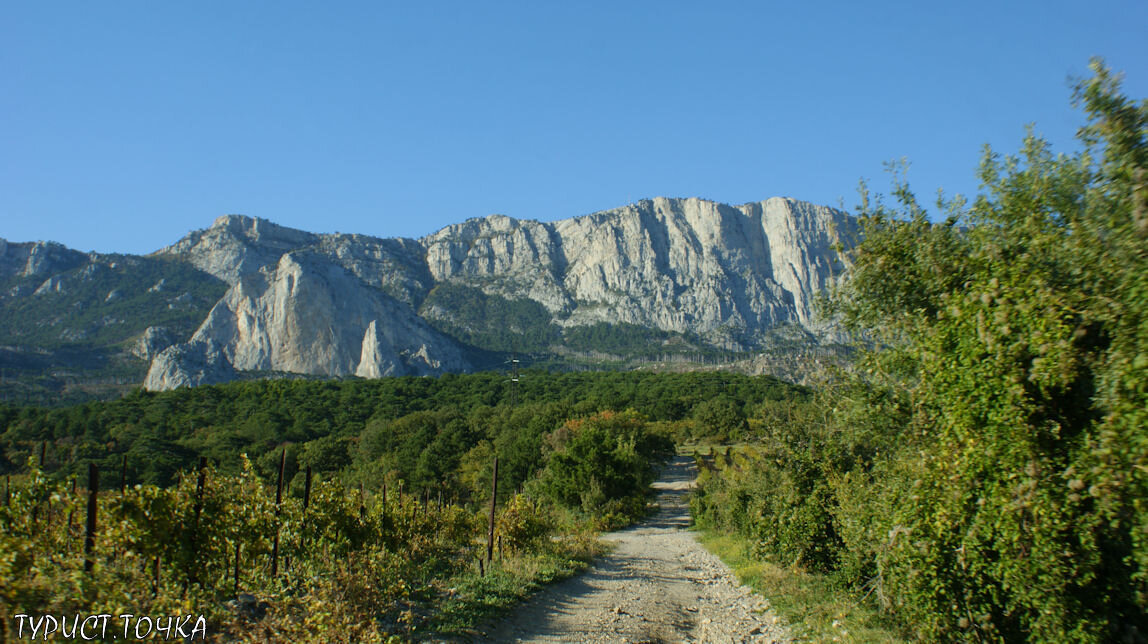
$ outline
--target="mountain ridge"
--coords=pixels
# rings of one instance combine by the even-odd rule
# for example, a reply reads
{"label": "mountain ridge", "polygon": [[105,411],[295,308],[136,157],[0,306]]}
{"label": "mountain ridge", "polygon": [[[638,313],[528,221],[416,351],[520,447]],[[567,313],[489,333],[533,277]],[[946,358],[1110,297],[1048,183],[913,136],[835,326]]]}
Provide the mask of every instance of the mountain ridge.
{"label": "mountain ridge", "polygon": [[[248,372],[283,372],[323,376],[427,375],[475,369],[481,352],[502,351],[521,340],[554,355],[568,355],[564,338],[577,328],[635,329],[633,337],[664,337],[666,346],[752,351],[766,346],[781,329],[811,346],[834,339],[834,328],[816,318],[813,299],[845,270],[841,251],[857,243],[857,221],[843,211],[780,197],[735,206],[702,199],[656,197],[609,210],[548,222],[497,215],[467,219],[416,239],[341,233],[311,233],[247,215],[226,215],[143,258],[191,267],[220,281],[227,289],[188,336],[149,326],[131,339],[135,355],[152,359],[143,385],[152,390],[228,380]],[[35,291],[53,289],[53,260],[65,271],[99,262],[99,254],[83,254],[49,243],[19,244],[0,241],[0,278],[12,283],[4,298],[29,297],[32,278],[41,279]]]}

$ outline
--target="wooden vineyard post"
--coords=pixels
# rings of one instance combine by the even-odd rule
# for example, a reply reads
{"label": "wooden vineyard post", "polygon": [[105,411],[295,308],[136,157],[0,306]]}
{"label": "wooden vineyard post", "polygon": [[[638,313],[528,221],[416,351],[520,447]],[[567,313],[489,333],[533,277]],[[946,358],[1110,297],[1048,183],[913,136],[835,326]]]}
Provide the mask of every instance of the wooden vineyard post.
{"label": "wooden vineyard post", "polygon": [[304,512],[308,509],[311,490],[312,472],[312,466],[307,466],[305,473],[305,479],[303,503],[303,508]]}
{"label": "wooden vineyard post", "polygon": [[99,476],[98,466],[90,462],[89,467],[88,498],[86,527],[84,547],[85,558],[84,567],[85,573],[90,574],[94,566],[94,558],[93,554],[97,524]]}
{"label": "wooden vineyard post", "polygon": [[125,493],[126,487],[126,479],[127,457],[126,452],[122,457],[121,469],[120,492],[122,497]]}
{"label": "wooden vineyard post", "polygon": [[309,507],[309,501],[311,492],[312,474],[312,466],[307,466],[305,473],[304,489],[302,509],[302,515],[300,520],[299,537],[298,541],[301,554],[305,542],[305,534],[304,530],[307,518],[306,514]]}
{"label": "wooden vineyard post", "polygon": [[281,453],[281,458],[279,468],[276,495],[276,523],[273,544],[271,568],[271,576],[276,578],[278,571],[278,557],[280,536],[279,535],[279,519],[281,512],[281,508],[283,481],[285,468],[286,450],[284,446]]}
{"label": "wooden vineyard post", "polygon": [[[38,465],[41,472],[45,472],[46,440],[41,441]],[[39,502],[34,500],[31,519],[33,524],[37,523],[39,510]],[[50,515],[47,520],[50,524]]]}
{"label": "wooden vineyard post", "polygon": [[191,565],[191,570],[188,576],[188,581],[193,582],[198,581],[197,576],[198,542],[200,522],[203,506],[203,496],[205,485],[205,478],[207,461],[206,457],[201,457],[198,464],[196,495],[194,509],[194,518],[193,531],[191,537],[192,560]]}
{"label": "wooden vineyard post", "polygon": [[237,538],[235,546],[234,578],[233,587],[234,594],[238,597],[240,570],[241,543]]}
{"label": "wooden vineyard post", "polygon": [[382,484],[381,497],[382,505],[385,511],[387,504],[387,486],[385,478]]}
{"label": "wooden vineyard post", "polygon": [[365,498],[365,488],[364,484],[360,481],[359,489],[360,495],[360,499],[359,514],[360,522],[365,522],[366,515]]}
{"label": "wooden vineyard post", "polygon": [[494,544],[495,522],[495,516],[497,496],[498,466],[499,464],[497,454],[493,462],[492,489],[492,494],[489,519],[486,561],[488,565],[492,562]]}
{"label": "wooden vineyard post", "polygon": [[[73,522],[74,508],[76,489],[76,479],[73,475],[71,482],[71,493],[70,506],[67,523],[66,543],[71,544],[71,538],[73,530]],[[68,547],[70,552],[70,544]]]}

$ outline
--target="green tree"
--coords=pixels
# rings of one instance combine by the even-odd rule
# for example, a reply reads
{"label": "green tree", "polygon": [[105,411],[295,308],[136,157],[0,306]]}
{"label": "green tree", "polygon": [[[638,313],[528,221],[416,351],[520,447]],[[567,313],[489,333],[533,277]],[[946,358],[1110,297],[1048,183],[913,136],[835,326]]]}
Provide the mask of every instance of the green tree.
{"label": "green tree", "polygon": [[570,420],[547,437],[554,449],[541,476],[541,486],[545,493],[567,507],[578,508],[592,514],[609,512],[613,506],[608,506],[609,502],[644,496],[648,486],[654,479],[654,461],[667,453],[669,446],[661,439],[648,433],[643,419],[633,411],[619,413],[606,411],[584,419]]}
{"label": "green tree", "polygon": [[1148,343],[1148,213],[1145,183],[1148,154],[1148,102],[1134,102],[1121,95],[1118,79],[1097,61],[1093,77],[1078,84],[1075,96],[1090,122],[1081,132],[1083,152],[1054,156],[1045,141],[1030,132],[1018,156],[1000,156],[987,147],[979,174],[985,191],[971,205],[959,199],[938,204],[948,217],[933,224],[904,181],[895,181],[895,208],[862,197],[863,242],[854,254],[850,279],[835,299],[835,311],[885,346],[865,364],[876,381],[889,383],[909,393],[913,411],[898,462],[885,469],[910,486],[900,498],[880,495],[900,485],[886,481],[871,493],[891,511],[868,517],[885,543],[872,551],[877,578],[895,608],[928,639],[1107,641],[1141,637],[1148,631]]}
{"label": "green tree", "polygon": [[744,413],[736,401],[727,396],[723,395],[706,400],[694,407],[693,416],[698,422],[701,435],[694,438],[711,438],[719,441],[738,440],[743,439],[749,428]]}

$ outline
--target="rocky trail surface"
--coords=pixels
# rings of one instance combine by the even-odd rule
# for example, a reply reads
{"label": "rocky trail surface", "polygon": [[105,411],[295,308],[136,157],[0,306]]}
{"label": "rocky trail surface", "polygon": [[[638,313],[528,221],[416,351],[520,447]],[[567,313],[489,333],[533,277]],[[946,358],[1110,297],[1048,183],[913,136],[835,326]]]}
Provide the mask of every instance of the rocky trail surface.
{"label": "rocky trail surface", "polygon": [[692,459],[678,456],[664,471],[655,488],[659,490],[659,514],[636,526],[604,536],[615,545],[611,553],[599,560],[588,572],[545,589],[483,635],[483,642],[618,642],[637,643],[672,642],[791,642],[790,635],[770,608],[768,602],[739,584],[729,567],[703,548],[688,529],[689,520],[687,495],[696,475]]}

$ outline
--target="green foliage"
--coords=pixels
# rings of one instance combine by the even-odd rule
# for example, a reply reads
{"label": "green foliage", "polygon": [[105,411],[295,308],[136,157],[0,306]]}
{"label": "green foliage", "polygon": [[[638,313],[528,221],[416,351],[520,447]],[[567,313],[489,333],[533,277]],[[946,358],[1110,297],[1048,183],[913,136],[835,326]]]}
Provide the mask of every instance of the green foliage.
{"label": "green foliage", "polygon": [[[505,530],[504,547],[487,580],[479,579],[472,567],[485,525],[471,512],[457,505],[423,506],[409,496],[365,497],[329,479],[316,480],[306,509],[299,498],[287,498],[277,507],[274,491],[245,459],[242,473],[232,476],[205,469],[202,493],[197,492],[197,476],[188,473],[171,489],[141,484],[122,493],[101,491],[91,572],[84,572],[83,531],[87,491],[72,492],[66,481],[51,482],[33,465],[15,481],[11,496],[0,508],[0,619],[26,613],[187,614],[206,614],[212,641],[408,641],[428,629],[461,629],[490,614],[480,607],[519,599],[539,584],[577,572],[596,550],[583,534],[552,540],[556,526],[546,505],[517,496],[502,510],[499,531]],[[266,616],[228,607],[234,585],[265,600]],[[458,589],[484,588],[499,580],[511,581],[518,590],[510,597],[492,588],[459,598]],[[269,557],[277,543],[279,576],[270,575]]]}
{"label": "green foliage", "polygon": [[598,322],[589,325],[569,327],[563,331],[562,339],[565,346],[576,351],[605,353],[626,356],[654,357],[681,351],[697,352],[699,349],[684,336],[680,334],[628,323],[617,323]]}
{"label": "green foliage", "polygon": [[534,352],[545,351],[561,338],[559,328],[551,322],[551,315],[540,303],[529,299],[509,300],[500,296],[487,294],[477,288],[451,282],[444,282],[432,289],[420,307],[420,314],[425,316],[440,330],[478,348],[507,352]]}
{"label": "green foliage", "polygon": [[[389,634],[414,638],[427,629],[459,629],[489,615],[542,581],[574,573],[592,550],[589,529],[624,525],[643,513],[656,462],[670,447],[666,434],[652,432],[639,412],[607,412],[608,405],[629,404],[674,424],[692,416],[694,406],[723,392],[741,408],[754,401],[804,395],[773,379],[712,374],[558,373],[524,372],[517,406],[511,406],[504,374],[374,380],[246,382],[153,394],[140,391],[122,400],[51,409],[0,407],[6,473],[14,474],[13,512],[0,516],[6,531],[0,573],[14,580],[3,610],[20,611],[34,605],[55,610],[177,610],[186,584],[188,601],[209,608],[213,632],[284,640],[373,641]],[[76,547],[83,495],[67,492],[69,480],[95,462],[104,473],[101,488],[117,490],[125,455],[128,491],[101,494],[97,576],[85,583]],[[474,555],[485,550],[485,521],[495,455],[500,463],[497,534],[503,538],[500,556],[484,582],[475,580]],[[255,589],[274,607],[254,630],[248,618],[227,608],[236,546],[241,550],[241,590]],[[187,471],[202,455],[210,459],[202,501],[196,503],[196,475]],[[150,593],[155,558],[162,562],[154,603],[134,603],[132,593]],[[286,483],[283,504],[276,509],[273,482],[285,453]],[[272,581],[267,564],[278,529],[281,576]],[[313,471],[309,506],[303,511],[306,467]],[[71,534],[64,526],[68,512],[76,516]]]}
{"label": "green foliage", "polygon": [[693,416],[698,422],[697,430],[701,436],[712,437],[719,441],[735,441],[745,438],[749,428],[745,415],[737,402],[724,395],[704,401],[694,407]]}
{"label": "green foliage", "polygon": [[644,420],[633,411],[616,413],[605,411],[583,419],[570,420],[546,437],[553,451],[540,475],[539,487],[544,493],[569,508],[581,509],[585,513],[602,518],[608,522],[615,521],[610,515],[620,515],[632,520],[644,507],[644,498],[655,477],[654,463],[670,453],[672,446],[665,439],[646,431]]}
{"label": "green foliage", "polygon": [[[0,297],[0,344],[31,346],[50,349],[78,343],[91,347],[103,347],[122,342],[140,333],[148,326],[165,326],[179,337],[187,337],[226,290],[226,284],[186,263],[162,258],[119,255],[105,255],[57,275],[61,289],[46,289],[42,294]],[[2,284],[5,291],[21,286],[27,289],[39,287],[43,278],[11,277]],[[152,288],[162,281],[161,289]]]}
{"label": "green foliage", "polygon": [[1144,183],[1148,156],[1148,104],[1123,98],[1113,74],[1096,64],[1094,77],[1078,84],[1076,97],[1091,121],[1082,131],[1084,152],[1053,157],[1044,141],[1030,133],[1017,157],[1001,157],[987,149],[980,173],[985,192],[970,205],[960,199],[940,203],[948,218],[933,224],[902,179],[894,183],[895,208],[862,196],[863,241],[853,254],[850,278],[832,299],[833,312],[881,345],[857,364],[863,380],[824,390],[805,409],[765,404],[757,408],[766,440],[754,448],[748,468],[722,457],[712,459],[695,506],[700,522],[755,537],[762,555],[825,570],[896,615],[926,641],[1139,641],[1148,630],[1148,422],[1148,197]]}
{"label": "green foliage", "polygon": [[128,483],[171,484],[178,469],[191,467],[204,455],[225,472],[241,470],[239,454],[249,453],[261,476],[270,477],[278,470],[279,446],[288,443],[288,477],[308,466],[377,484],[388,471],[418,488],[445,484],[460,493],[469,488],[452,475],[464,454],[486,439],[495,445],[511,490],[534,476],[545,435],[567,419],[609,409],[632,408],[653,421],[677,422],[692,418],[698,405],[720,397],[741,409],[806,396],[803,390],[771,378],[715,373],[584,372],[557,374],[525,369],[519,384],[519,406],[510,406],[510,384],[504,374],[446,375],[437,379],[414,377],[343,381],[273,380],[240,382],[155,393],[138,391],[118,401],[92,402],[64,408],[0,407],[0,473],[12,472],[46,443],[46,471],[60,476],[82,474],[91,459],[117,472],[124,454],[128,456]]}
{"label": "green foliage", "polygon": [[1030,133],[1018,157],[1002,158],[987,150],[980,174],[986,190],[966,212],[959,201],[946,205],[954,215],[943,224],[930,224],[904,183],[895,191],[906,220],[878,205],[871,208],[851,281],[839,301],[850,318],[863,326],[888,330],[890,350],[912,368],[888,374],[911,388],[921,452],[900,466],[914,475],[911,493],[892,508],[887,548],[876,555],[876,566],[896,607],[929,636],[962,631],[988,638],[1089,641],[1123,637],[1123,629],[1147,626],[1140,618],[1148,604],[1144,575],[1145,549],[1137,527],[1148,520],[1140,505],[1148,479],[1135,466],[1146,462],[1143,384],[1148,365],[1135,366],[1135,357],[1148,349],[1142,327],[1148,305],[1142,286],[1148,267],[1134,211],[1136,169],[1144,167],[1148,108],[1124,100],[1108,71],[1098,67],[1096,77],[1079,85],[1078,95],[1093,124],[1085,130],[1086,152],[1054,158],[1045,142]]}
{"label": "green foliage", "polygon": [[516,494],[506,504],[498,515],[496,530],[502,539],[501,546],[510,551],[538,550],[548,543],[557,526],[556,520],[549,507],[540,501],[521,494]]}

